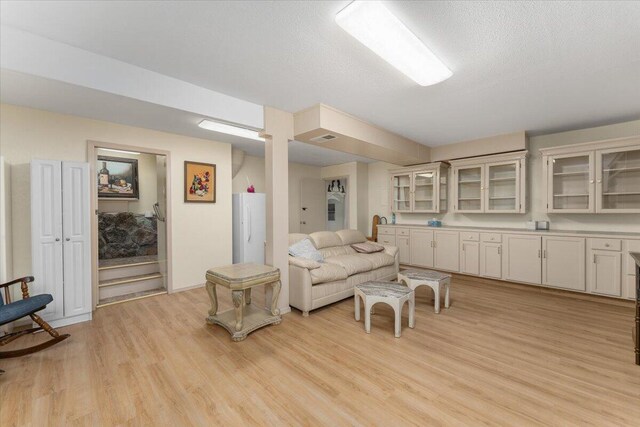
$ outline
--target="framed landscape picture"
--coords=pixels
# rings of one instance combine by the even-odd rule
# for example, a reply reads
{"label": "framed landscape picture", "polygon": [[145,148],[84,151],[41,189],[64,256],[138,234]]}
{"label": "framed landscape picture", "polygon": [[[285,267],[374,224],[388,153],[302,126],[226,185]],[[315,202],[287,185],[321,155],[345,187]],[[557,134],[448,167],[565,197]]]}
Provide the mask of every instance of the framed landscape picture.
{"label": "framed landscape picture", "polygon": [[185,161],[184,194],[184,201],[196,203],[215,203],[216,199],[216,165],[213,164]]}
{"label": "framed landscape picture", "polygon": [[98,156],[96,168],[98,172],[97,177],[98,199],[129,199],[136,200],[139,198],[138,177],[138,159],[133,159],[116,157]]}

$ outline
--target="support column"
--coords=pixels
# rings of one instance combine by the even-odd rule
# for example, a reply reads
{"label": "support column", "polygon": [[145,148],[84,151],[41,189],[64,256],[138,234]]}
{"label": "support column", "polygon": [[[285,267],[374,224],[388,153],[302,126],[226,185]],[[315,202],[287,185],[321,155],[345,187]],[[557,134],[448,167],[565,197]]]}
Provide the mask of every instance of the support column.
{"label": "support column", "polygon": [[[278,304],[281,314],[289,312],[288,242],[289,226],[288,148],[288,142],[294,138],[293,121],[293,114],[270,107],[264,107],[264,123],[265,129],[262,135],[265,139],[265,169],[267,222],[266,263],[280,269],[281,277],[281,287]],[[271,288],[267,287],[265,302],[271,301]]]}

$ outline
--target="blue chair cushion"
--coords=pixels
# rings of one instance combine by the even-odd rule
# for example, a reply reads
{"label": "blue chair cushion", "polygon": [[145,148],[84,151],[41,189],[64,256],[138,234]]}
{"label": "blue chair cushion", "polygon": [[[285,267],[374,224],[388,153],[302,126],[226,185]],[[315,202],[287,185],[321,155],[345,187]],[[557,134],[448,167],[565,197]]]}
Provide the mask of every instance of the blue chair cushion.
{"label": "blue chair cushion", "polygon": [[8,323],[26,316],[45,307],[49,303],[53,301],[52,295],[48,294],[41,294],[0,306],[0,325]]}

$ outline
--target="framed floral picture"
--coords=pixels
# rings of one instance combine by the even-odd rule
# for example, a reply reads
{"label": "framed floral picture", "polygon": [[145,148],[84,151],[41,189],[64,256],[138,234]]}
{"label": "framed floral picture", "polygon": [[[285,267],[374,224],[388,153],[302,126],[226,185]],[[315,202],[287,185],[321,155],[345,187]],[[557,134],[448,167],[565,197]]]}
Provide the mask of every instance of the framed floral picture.
{"label": "framed floral picture", "polygon": [[213,164],[185,161],[184,194],[184,199],[185,203],[215,203],[216,199],[216,165]]}

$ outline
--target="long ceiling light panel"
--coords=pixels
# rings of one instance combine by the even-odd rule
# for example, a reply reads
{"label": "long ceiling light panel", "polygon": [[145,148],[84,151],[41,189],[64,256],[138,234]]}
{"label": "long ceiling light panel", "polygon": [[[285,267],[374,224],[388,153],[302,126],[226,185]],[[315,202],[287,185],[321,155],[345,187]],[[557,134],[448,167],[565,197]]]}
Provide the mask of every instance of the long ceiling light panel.
{"label": "long ceiling light panel", "polygon": [[397,69],[422,86],[427,86],[435,84],[447,79],[452,76],[452,72],[408,28],[379,1],[357,1],[351,3],[337,14],[335,18],[336,23],[352,36]]}
{"label": "long ceiling light panel", "polygon": [[217,132],[239,136],[245,138],[252,139],[264,142],[264,138],[260,138],[258,131],[214,121],[205,119],[201,121],[198,125],[201,128]]}

